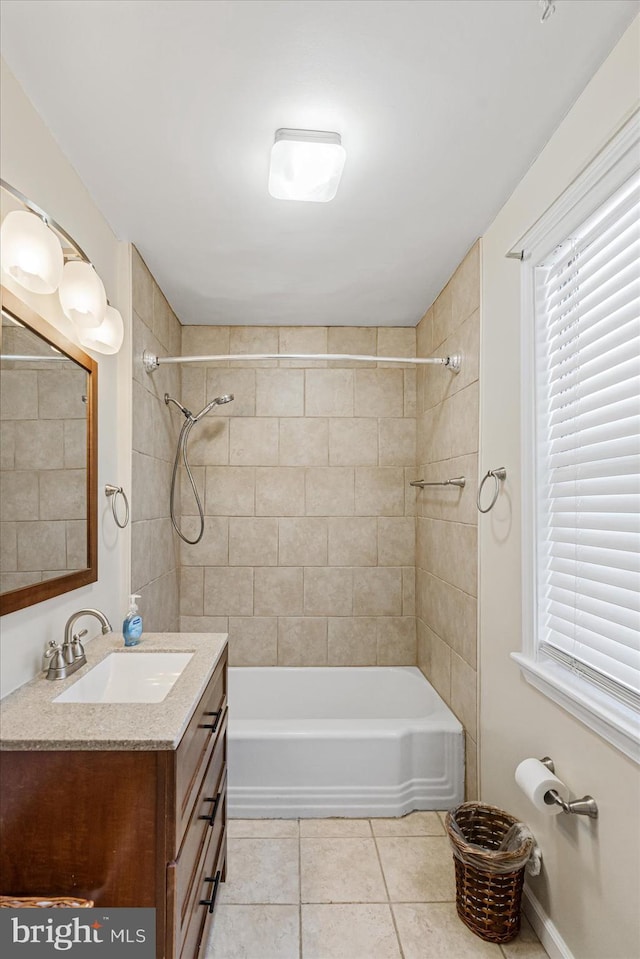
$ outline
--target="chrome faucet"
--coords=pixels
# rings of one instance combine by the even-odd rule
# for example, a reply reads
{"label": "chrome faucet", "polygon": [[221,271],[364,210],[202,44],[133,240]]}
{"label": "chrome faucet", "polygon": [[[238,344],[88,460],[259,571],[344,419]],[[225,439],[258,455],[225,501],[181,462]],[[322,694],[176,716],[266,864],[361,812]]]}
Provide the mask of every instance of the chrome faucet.
{"label": "chrome faucet", "polygon": [[93,616],[100,622],[103,634],[111,633],[112,627],[105,615],[97,609],[82,609],[71,616],[66,623],[64,641],[62,646],[54,641],[50,641],[44,653],[43,668],[46,672],[46,678],[50,680],[63,679],[70,675],[86,663],[86,656],[80,639],[87,634],[89,630],[83,629],[75,635],[73,631],[76,621],[84,616]]}

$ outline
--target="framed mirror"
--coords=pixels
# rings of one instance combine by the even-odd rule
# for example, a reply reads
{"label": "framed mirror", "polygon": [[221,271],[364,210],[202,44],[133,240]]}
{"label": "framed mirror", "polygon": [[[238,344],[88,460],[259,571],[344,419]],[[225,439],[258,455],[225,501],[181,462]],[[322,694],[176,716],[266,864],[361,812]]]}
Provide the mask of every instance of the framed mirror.
{"label": "framed mirror", "polygon": [[97,363],[9,290],[2,286],[2,314],[0,366],[0,616],[97,581],[97,403],[98,376]]}

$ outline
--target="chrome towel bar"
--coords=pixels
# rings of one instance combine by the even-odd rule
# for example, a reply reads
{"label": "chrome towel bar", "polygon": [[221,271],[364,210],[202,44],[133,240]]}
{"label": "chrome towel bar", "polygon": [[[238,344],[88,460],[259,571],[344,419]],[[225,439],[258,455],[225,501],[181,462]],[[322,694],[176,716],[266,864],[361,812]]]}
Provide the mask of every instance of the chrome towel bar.
{"label": "chrome towel bar", "polygon": [[426,487],[455,486],[461,489],[465,488],[466,480],[465,476],[459,476],[442,481],[434,482],[427,482],[423,480],[410,481],[410,486],[417,487],[422,489]]}

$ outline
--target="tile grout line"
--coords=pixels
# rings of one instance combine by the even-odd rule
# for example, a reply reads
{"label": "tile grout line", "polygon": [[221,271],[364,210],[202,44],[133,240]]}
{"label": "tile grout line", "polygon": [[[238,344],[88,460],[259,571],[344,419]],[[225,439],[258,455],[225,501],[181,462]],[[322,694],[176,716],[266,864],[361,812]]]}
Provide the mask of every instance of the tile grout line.
{"label": "tile grout line", "polygon": [[375,850],[383,880],[385,890],[389,909],[401,959],[405,959],[404,952],[400,938],[395,915],[392,905],[386,878],[377,842],[377,838],[372,825],[371,820],[369,820],[369,826],[371,830]]}

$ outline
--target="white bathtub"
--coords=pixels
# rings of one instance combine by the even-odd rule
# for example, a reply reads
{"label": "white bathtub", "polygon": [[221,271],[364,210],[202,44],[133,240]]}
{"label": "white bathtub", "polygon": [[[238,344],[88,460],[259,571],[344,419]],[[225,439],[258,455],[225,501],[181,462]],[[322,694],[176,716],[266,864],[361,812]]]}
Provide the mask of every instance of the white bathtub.
{"label": "white bathtub", "polygon": [[233,668],[229,669],[228,814],[235,818],[346,817],[395,817],[417,809],[444,809],[464,800],[464,742],[462,726],[416,667],[317,668]]}

